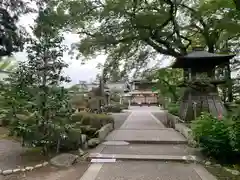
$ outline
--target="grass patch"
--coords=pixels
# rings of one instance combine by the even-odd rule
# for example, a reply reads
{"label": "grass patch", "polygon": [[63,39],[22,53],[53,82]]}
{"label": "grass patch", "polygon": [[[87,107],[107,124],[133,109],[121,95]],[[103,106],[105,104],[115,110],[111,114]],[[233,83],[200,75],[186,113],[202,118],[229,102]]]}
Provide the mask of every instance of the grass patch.
{"label": "grass patch", "polygon": [[206,169],[215,176],[216,176],[218,180],[240,180],[240,177],[238,176],[236,176],[227,171],[222,167],[210,166],[206,166]]}

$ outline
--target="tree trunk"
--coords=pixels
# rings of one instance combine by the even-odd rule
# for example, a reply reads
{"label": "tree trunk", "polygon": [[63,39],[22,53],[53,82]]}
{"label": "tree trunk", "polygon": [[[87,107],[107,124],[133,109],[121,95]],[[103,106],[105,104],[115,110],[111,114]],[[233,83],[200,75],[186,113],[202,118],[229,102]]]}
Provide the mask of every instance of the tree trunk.
{"label": "tree trunk", "polygon": [[57,143],[56,152],[58,155],[60,148],[61,138],[59,137]]}
{"label": "tree trunk", "polygon": [[171,91],[172,97],[173,97],[172,102],[174,103],[178,101],[178,97],[176,93],[176,92]]}
{"label": "tree trunk", "polygon": [[[41,114],[43,118],[43,122],[41,122],[42,131],[44,135],[44,139],[42,139],[43,141],[47,137],[49,133],[48,124],[48,113],[46,107],[47,95],[48,91],[47,82],[47,67],[48,63],[47,58],[47,52],[43,52],[45,53],[45,57],[43,59],[43,71],[42,80],[42,84],[41,88],[43,93],[42,95],[41,104]],[[44,152],[46,156],[48,152],[48,148],[47,144],[44,144],[43,147],[43,152]]]}

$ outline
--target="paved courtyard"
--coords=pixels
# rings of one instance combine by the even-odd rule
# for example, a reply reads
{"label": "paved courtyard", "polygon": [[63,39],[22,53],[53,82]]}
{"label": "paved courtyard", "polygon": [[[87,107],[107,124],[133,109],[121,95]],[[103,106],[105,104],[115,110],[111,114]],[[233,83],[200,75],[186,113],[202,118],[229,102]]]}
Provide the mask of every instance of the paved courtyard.
{"label": "paved courtyard", "polygon": [[[197,163],[197,156],[192,148],[188,147],[186,139],[172,128],[165,128],[163,124],[150,113],[155,112],[162,113],[161,118],[165,117],[164,111],[161,111],[159,107],[135,107],[130,108],[129,112],[131,112],[126,121],[121,126],[121,127],[115,130],[106,137],[105,141],[90,153],[89,157],[92,162],[92,164],[80,180],[216,180],[216,178],[212,175],[203,167]],[[185,161],[190,159],[192,161]]]}

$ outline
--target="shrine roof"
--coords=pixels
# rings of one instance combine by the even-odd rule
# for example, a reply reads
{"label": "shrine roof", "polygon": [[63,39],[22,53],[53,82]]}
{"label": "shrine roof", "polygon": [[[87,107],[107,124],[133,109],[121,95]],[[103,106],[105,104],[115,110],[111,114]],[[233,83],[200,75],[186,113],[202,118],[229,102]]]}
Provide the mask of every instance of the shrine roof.
{"label": "shrine roof", "polygon": [[189,59],[204,58],[202,59],[207,58],[217,58],[222,57],[228,59],[230,59],[234,57],[235,55],[220,54],[210,53],[206,51],[194,51],[184,56],[179,57],[176,59]]}
{"label": "shrine roof", "polygon": [[184,56],[177,57],[175,61],[172,66],[172,68],[176,68],[191,67],[197,65],[196,63],[197,61],[206,64],[212,64],[217,65],[222,63],[227,62],[235,56],[235,55],[231,54],[233,55],[220,54],[210,53],[206,51],[194,51]]}

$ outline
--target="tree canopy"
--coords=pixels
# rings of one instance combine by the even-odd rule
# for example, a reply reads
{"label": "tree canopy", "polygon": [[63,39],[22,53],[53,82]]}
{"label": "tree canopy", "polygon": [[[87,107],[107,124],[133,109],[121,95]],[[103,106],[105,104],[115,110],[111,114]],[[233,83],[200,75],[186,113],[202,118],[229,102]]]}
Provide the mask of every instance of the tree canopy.
{"label": "tree canopy", "polygon": [[61,13],[67,10],[67,19],[69,27],[73,28],[79,35],[82,40],[74,46],[78,51],[80,57],[91,57],[101,53],[107,53],[108,57],[105,66],[111,72],[118,70],[120,66],[124,67],[124,73],[135,68],[145,67],[150,58],[156,58],[156,54],[161,54],[176,57],[186,54],[193,46],[200,45],[204,47],[210,52],[234,52],[238,48],[236,46],[240,36],[240,13],[237,9],[237,1],[233,0],[211,0],[207,1],[201,0],[194,1],[190,0],[146,0],[142,1],[138,0],[78,0],[66,1],[62,0],[58,5],[57,11]]}
{"label": "tree canopy", "polygon": [[33,10],[29,5],[27,1],[19,0],[3,0],[1,1],[0,14],[0,57],[4,56],[8,56],[12,54],[12,52],[18,52],[16,51],[22,50],[24,42],[25,42],[24,38],[25,32],[23,28],[18,26],[17,23],[21,15],[31,12]]}
{"label": "tree canopy", "polygon": [[[123,71],[118,75],[123,76],[134,68],[138,70],[146,66],[150,59],[155,59],[157,55],[161,54],[175,57],[180,56],[185,54],[195,46],[200,45],[210,52],[233,52],[237,51],[237,45],[240,35],[240,14],[238,1],[234,0],[198,0],[194,1],[190,0],[143,0],[145,1],[136,0],[53,0],[47,1],[43,0],[35,2],[39,10],[42,7],[48,7],[48,15],[45,20],[52,27],[78,33],[81,41],[72,46],[79,54],[77,56],[84,60],[102,53],[108,54],[108,58],[103,67],[109,70],[105,74],[111,74],[123,67]],[[28,1],[18,0],[11,1],[4,0],[0,13],[2,14],[0,23],[3,29],[0,35],[1,43],[0,56],[9,55],[13,52],[20,50],[25,42],[21,28],[16,25],[20,15],[34,11],[29,5]]]}

